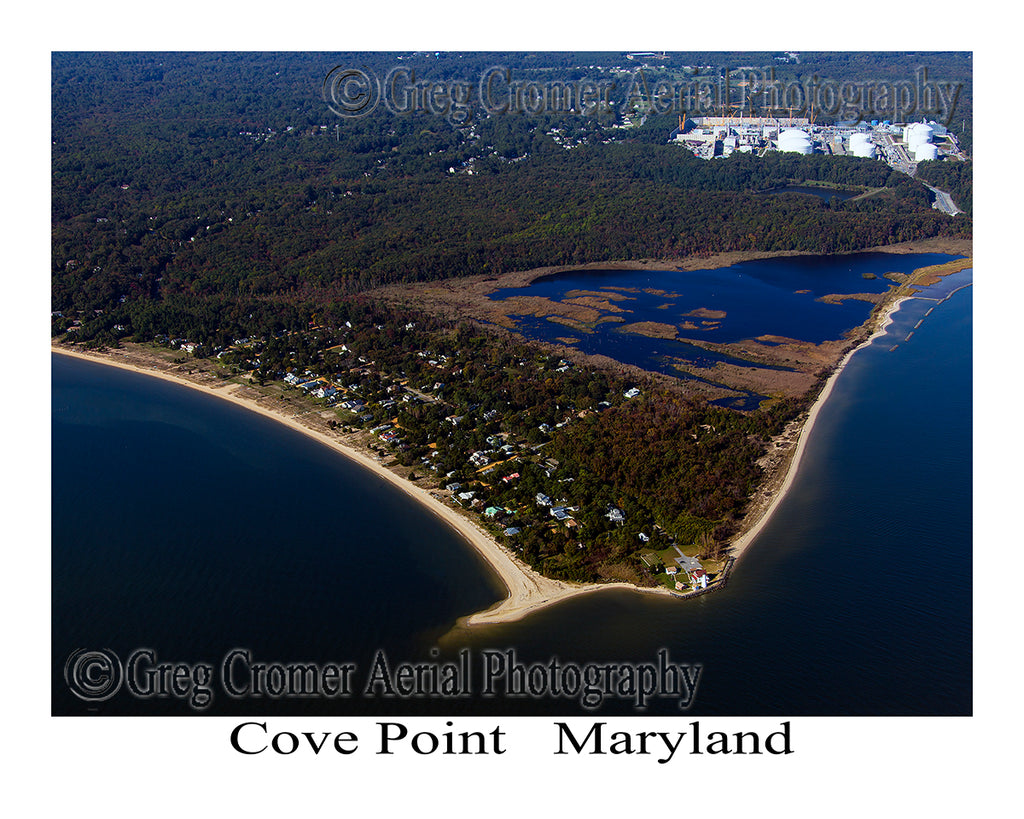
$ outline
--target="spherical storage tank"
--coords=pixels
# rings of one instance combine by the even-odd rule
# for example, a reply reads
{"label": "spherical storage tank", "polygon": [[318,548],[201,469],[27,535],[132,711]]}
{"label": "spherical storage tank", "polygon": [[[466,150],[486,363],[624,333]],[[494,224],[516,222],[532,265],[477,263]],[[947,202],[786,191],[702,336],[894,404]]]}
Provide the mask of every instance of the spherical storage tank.
{"label": "spherical storage tank", "polygon": [[936,146],[931,143],[926,142],[917,145],[913,148],[915,161],[919,162],[927,160],[933,160],[937,158],[938,154]]}
{"label": "spherical storage tank", "polygon": [[871,158],[875,158],[876,154],[875,147],[869,135],[864,133],[859,132],[851,135],[850,140],[850,151],[855,157]]}
{"label": "spherical storage tank", "polygon": [[780,133],[778,140],[778,150],[784,152],[793,152],[803,154],[811,154],[813,149],[810,139],[806,133],[798,129],[790,129]]}

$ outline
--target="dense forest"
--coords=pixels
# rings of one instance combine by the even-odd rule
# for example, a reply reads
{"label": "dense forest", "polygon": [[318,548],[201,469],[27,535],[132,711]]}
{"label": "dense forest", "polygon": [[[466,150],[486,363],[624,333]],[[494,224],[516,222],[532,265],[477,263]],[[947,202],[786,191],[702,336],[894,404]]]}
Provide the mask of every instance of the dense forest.
{"label": "dense forest", "polygon": [[[709,164],[666,142],[665,128],[621,127],[622,112],[479,115],[460,125],[429,113],[397,114],[380,107],[366,117],[339,119],[328,110],[319,87],[327,71],[347,59],[381,74],[399,61],[435,81],[479,75],[487,66],[508,65],[533,81],[614,76],[617,102],[627,97],[623,55],[539,54],[281,55],[147,54],[55,54],[53,58],[52,213],[52,304],[55,334],[76,325],[79,339],[181,335],[213,344],[218,336],[294,328],[339,297],[397,281],[419,281],[581,262],[704,255],[727,250],[798,250],[827,253],[935,236],[970,236],[970,216],[952,219],[930,209],[927,189],[876,160],[771,154],[761,159],[739,154]],[[761,190],[805,180],[874,192],[846,202],[757,194]],[[960,170],[953,199],[969,201],[970,168]],[[947,55],[930,55],[947,72],[964,62]],[[803,55],[799,71],[810,72],[821,55]],[[710,55],[676,55],[675,62],[708,60]],[[912,62],[892,57],[907,74]]]}

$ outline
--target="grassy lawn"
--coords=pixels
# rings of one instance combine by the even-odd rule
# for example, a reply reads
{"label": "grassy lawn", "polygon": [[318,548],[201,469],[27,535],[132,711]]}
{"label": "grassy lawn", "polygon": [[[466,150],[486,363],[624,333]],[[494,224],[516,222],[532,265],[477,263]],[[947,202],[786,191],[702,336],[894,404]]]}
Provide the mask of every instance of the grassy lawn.
{"label": "grassy lawn", "polygon": [[[686,574],[681,571],[673,576],[663,573],[657,576],[657,581],[666,588],[672,591],[686,592],[691,590],[686,578]],[[675,587],[676,582],[681,582],[684,588],[678,591]]]}

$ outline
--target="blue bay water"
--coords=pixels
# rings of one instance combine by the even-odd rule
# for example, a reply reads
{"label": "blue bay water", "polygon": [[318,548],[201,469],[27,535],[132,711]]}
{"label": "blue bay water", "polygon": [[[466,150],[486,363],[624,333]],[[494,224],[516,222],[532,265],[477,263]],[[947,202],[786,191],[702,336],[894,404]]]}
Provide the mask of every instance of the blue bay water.
{"label": "blue bay water", "polygon": [[[677,662],[701,663],[702,676],[691,714],[970,714],[972,681],[971,343],[972,289],[967,287],[940,304],[923,298],[905,302],[886,335],[854,356],[822,409],[794,487],[723,590],[687,602],[615,590],[578,598],[510,624],[448,633],[457,618],[497,601],[502,589],[460,538],[395,489],[299,433],[213,398],[159,380],[61,356],[53,356],[52,633],[54,713],[189,714],[188,704],[172,699],[137,701],[123,695],[89,706],[70,695],[63,679],[63,661],[74,649],[107,647],[121,655],[148,646],[163,660],[217,662],[234,647],[245,647],[263,661],[354,662],[364,669],[379,648],[393,661],[427,659],[438,645],[442,658],[513,648],[522,662],[653,662],[662,648]],[[297,701],[233,701],[220,695],[206,713],[435,713],[572,714],[586,712],[576,699],[531,697],[401,701],[366,698]],[[643,713],[612,697],[595,714],[681,713],[673,699],[657,700]],[[971,279],[967,270],[924,294],[942,297]]]}
{"label": "blue bay water", "polygon": [[[378,648],[400,658],[414,658],[461,614],[490,605],[503,591],[475,553],[434,516],[379,478],[297,432],[221,400],[150,377],[61,356],[53,356],[52,643],[56,667],[76,648],[108,647],[123,658],[136,647],[154,648],[162,661],[214,661],[238,646],[247,648],[261,661],[369,662]],[[54,679],[54,708],[76,712],[63,681]],[[167,702],[155,702],[147,713],[188,713]],[[120,713],[117,701],[102,710]]]}

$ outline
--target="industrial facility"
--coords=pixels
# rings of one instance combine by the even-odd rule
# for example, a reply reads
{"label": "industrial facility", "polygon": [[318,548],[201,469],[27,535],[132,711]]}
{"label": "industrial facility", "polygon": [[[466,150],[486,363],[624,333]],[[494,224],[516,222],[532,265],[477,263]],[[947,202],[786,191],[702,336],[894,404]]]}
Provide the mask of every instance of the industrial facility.
{"label": "industrial facility", "polygon": [[689,150],[699,158],[710,159],[728,156],[737,151],[761,156],[770,151],[791,152],[801,154],[847,155],[884,161],[897,170],[913,175],[918,162],[936,159],[966,159],[953,133],[935,121],[903,124],[876,121],[819,125],[807,118],[722,116],[688,119],[680,117],[678,128],[670,134],[670,141]]}

